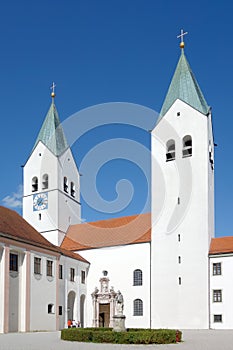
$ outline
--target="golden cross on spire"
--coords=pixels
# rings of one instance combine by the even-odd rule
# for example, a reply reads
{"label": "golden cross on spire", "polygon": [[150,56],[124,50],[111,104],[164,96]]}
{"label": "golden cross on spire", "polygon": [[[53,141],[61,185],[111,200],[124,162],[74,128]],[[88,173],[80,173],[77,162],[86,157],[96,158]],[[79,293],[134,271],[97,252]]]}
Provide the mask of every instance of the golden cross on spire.
{"label": "golden cross on spire", "polygon": [[180,44],[180,48],[182,48],[183,50],[184,46],[185,46],[184,41],[183,39],[186,34],[188,34],[188,32],[184,32],[182,28],[181,30],[181,34],[177,36],[177,38],[181,38]]}
{"label": "golden cross on spire", "polygon": [[55,94],[55,88],[56,86],[54,82],[53,82],[51,88],[50,86],[51,91],[52,89],[51,96],[53,99],[56,95]]}

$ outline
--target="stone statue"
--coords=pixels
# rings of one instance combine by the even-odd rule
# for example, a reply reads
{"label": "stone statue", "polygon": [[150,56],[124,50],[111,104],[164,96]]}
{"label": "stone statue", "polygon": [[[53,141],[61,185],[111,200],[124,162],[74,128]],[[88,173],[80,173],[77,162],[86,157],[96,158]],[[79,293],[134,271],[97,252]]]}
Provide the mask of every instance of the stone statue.
{"label": "stone statue", "polygon": [[116,309],[117,315],[123,315],[124,303],[124,301],[123,296],[119,290],[118,291],[116,297]]}

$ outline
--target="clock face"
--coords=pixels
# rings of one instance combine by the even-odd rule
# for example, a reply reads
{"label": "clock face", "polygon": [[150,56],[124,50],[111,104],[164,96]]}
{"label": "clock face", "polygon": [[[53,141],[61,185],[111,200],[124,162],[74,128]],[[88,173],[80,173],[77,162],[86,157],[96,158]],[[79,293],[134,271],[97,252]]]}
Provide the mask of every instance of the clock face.
{"label": "clock face", "polygon": [[48,194],[47,192],[43,192],[45,193],[34,194],[33,199],[33,211],[43,210],[48,208]]}

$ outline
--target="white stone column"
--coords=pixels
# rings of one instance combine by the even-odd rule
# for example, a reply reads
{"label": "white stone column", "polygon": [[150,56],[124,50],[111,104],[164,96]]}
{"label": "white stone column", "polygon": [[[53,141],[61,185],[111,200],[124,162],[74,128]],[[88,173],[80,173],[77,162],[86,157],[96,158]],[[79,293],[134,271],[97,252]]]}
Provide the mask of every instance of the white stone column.
{"label": "white stone column", "polygon": [[97,298],[96,307],[96,327],[99,327],[99,301]]}
{"label": "white stone column", "polygon": [[3,283],[4,289],[4,302],[3,315],[4,313],[3,331],[4,333],[8,333],[9,327],[9,252],[10,250],[8,245],[5,245],[4,253],[2,258],[4,259],[4,285]]}
{"label": "white stone column", "polygon": [[96,327],[96,299],[94,295],[93,298],[93,317],[92,326],[95,327]]}
{"label": "white stone column", "polygon": [[29,331],[30,329],[30,275],[30,255],[31,257],[30,251],[25,251],[21,253],[20,254],[21,265],[20,268],[20,290],[19,295],[20,301],[19,306],[20,304],[19,315],[19,331],[24,332]]}
{"label": "white stone column", "polygon": [[5,280],[5,267],[4,246],[0,246],[0,333],[3,333],[4,331],[4,294],[5,288],[4,290]]}

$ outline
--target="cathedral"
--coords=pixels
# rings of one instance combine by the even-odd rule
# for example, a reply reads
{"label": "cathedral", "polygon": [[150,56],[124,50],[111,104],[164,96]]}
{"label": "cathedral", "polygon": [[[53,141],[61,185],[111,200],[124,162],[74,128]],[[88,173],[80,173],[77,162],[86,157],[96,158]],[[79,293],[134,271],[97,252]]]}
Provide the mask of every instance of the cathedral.
{"label": "cathedral", "polygon": [[214,238],[214,142],[211,109],[207,103],[185,56],[183,38],[181,34],[181,54],[155,126],[151,133],[151,213],[141,214],[82,224],[80,196],[80,174],[60,121],[54,101],[56,93],[52,92],[52,102],[23,170],[23,217],[8,208],[0,207],[0,333],[54,330],[65,328],[69,319],[80,321],[82,327],[112,327],[116,308],[116,296],[121,292],[124,298],[124,312],[127,328],[223,329],[233,329],[233,284],[232,280],[233,258],[233,237]]}

